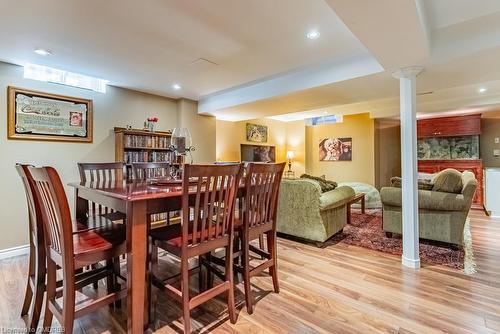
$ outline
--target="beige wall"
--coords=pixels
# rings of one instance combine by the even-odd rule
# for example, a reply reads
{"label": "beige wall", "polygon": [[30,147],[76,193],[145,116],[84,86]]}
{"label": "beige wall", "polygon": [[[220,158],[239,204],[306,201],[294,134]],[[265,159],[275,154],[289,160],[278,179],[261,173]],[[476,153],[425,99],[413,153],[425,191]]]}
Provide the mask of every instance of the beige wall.
{"label": "beige wall", "polygon": [[294,151],[294,157],[292,161],[292,169],[297,177],[305,173],[306,167],[305,160],[306,162],[306,151],[305,130],[306,132],[305,124],[303,120],[300,121],[286,122],[286,151]]}
{"label": "beige wall", "polygon": [[[362,182],[375,185],[374,148],[374,120],[369,117],[369,113],[356,115],[345,116],[342,123],[311,126],[306,126],[306,169],[307,173],[315,175],[324,175],[329,179],[339,182],[350,181]],[[320,140],[329,137],[352,137],[352,161],[319,161],[319,156],[318,147]]]}
{"label": "beige wall", "polygon": [[240,161],[240,144],[260,144],[246,141],[246,123],[250,123],[262,125],[266,125],[268,128],[268,143],[262,143],[262,145],[267,145],[276,146],[276,161],[279,162],[285,161],[286,157],[287,129],[286,123],[269,119],[256,119],[258,120],[253,120],[238,122],[233,122],[217,120],[216,123],[216,156],[218,161]]}
{"label": "beige wall", "polygon": [[216,159],[216,118],[211,116],[198,115],[197,102],[195,101],[184,99],[178,100],[178,121],[179,127],[185,127],[189,129],[192,137],[192,141],[196,151],[192,153],[195,164],[212,164]]}
{"label": "beige wall", "polygon": [[496,138],[500,138],[500,118],[483,118],[481,123],[482,127],[482,131],[480,141],[480,151],[482,160],[485,167],[500,167],[500,157],[493,157],[493,149],[500,149],[500,144],[495,144],[494,139]]}
{"label": "beige wall", "polygon": [[[114,127],[128,125],[141,128],[147,116],[155,116],[159,118],[158,130],[172,129],[179,123],[189,127],[194,139],[193,143],[197,148],[196,156],[197,162],[211,162],[215,160],[215,119],[197,115],[196,103],[188,100],[178,104],[175,100],[108,86],[108,92],[104,94],[53,84],[24,79],[21,67],[0,62],[0,101],[0,141],[0,222],[0,250],[28,243],[28,229],[25,199],[21,182],[14,168],[16,162],[30,163],[37,165],[51,165],[57,168],[65,184],[79,179],[76,164],[78,162],[101,162],[114,160]],[[94,139],[92,144],[7,140],[6,109],[7,105],[6,92],[9,85],[52,93],[92,99],[94,106]],[[73,204],[73,189],[66,187],[70,204]]]}

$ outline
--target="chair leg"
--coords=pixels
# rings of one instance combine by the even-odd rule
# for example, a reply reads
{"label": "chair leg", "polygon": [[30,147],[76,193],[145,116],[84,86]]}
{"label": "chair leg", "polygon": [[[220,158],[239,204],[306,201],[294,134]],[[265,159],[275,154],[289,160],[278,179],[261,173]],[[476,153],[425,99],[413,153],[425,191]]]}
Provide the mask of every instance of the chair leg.
{"label": "chair leg", "polygon": [[242,251],[243,275],[245,295],[246,306],[248,315],[253,313],[252,297],[251,293],[250,278],[249,254],[249,243],[244,237],[242,240]]}
{"label": "chair leg", "polygon": [[188,263],[188,259],[181,259],[181,281],[182,303],[183,315],[184,333],[191,333],[191,324],[190,313],[189,298],[190,300],[189,291],[189,278]]}
{"label": "chair leg", "polygon": [[208,269],[204,268],[203,263],[202,265],[202,260],[204,256],[203,254],[198,256],[199,275],[198,280],[198,289],[199,293],[203,293],[201,292],[205,291],[207,285],[206,285],[208,273],[207,274]]}
{"label": "chair leg", "polygon": [[64,273],[63,288],[63,296],[62,319],[62,323],[61,325],[65,332],[69,333],[73,332],[74,319],[75,315],[75,290],[74,273]]}
{"label": "chair leg", "polygon": [[[262,233],[260,236],[259,234],[259,247],[261,250],[265,250],[265,245],[263,235]],[[263,259],[265,258],[261,256],[261,259]]]}
{"label": "chair leg", "polygon": [[[93,287],[96,291],[98,288],[98,281],[94,281],[96,282],[93,282]],[[94,270],[97,269],[97,264],[93,264],[90,266],[90,270]]]}
{"label": "chair leg", "polygon": [[[107,294],[110,294],[116,291],[115,280],[114,267],[113,260],[107,260],[106,263],[106,269],[110,271],[110,272],[106,278],[106,284]],[[109,304],[110,308],[112,305],[115,306],[113,304]]]}
{"label": "chair leg", "polygon": [[269,269],[270,270],[270,274],[272,277],[273,285],[275,293],[279,293],[279,283],[278,279],[277,260],[277,246],[276,233],[272,231],[271,231],[267,233],[268,247],[273,264]]}
{"label": "chair leg", "polygon": [[156,311],[157,301],[156,294],[153,293],[152,281],[155,271],[157,271],[158,261],[158,248],[150,238],[150,261],[148,261],[148,280],[147,285],[148,303],[149,301],[148,310],[148,324],[151,326],[154,322]]}
{"label": "chair leg", "polygon": [[226,281],[229,281],[229,288],[227,292],[227,301],[229,317],[231,323],[234,324],[236,323],[236,313],[235,309],[234,290],[234,283],[233,266],[232,245],[230,244],[226,249],[225,277]]}
{"label": "chair leg", "polygon": [[[120,257],[117,257],[112,260],[113,272],[113,277],[114,291],[120,291],[121,289],[121,285],[118,281],[118,276],[120,273]],[[117,308],[121,308],[121,300],[119,299],[115,301],[114,306]]]}
{"label": "chair leg", "polygon": [[[207,279],[206,281],[207,289],[212,288],[213,288],[214,276],[214,272],[213,274],[212,270],[207,270]],[[212,259],[212,255],[209,251],[206,255],[206,259],[208,263],[211,263]]]}
{"label": "chair leg", "polygon": [[44,317],[43,324],[43,333],[50,333],[52,322],[53,315],[49,307],[50,303],[54,302],[55,298],[56,290],[56,265],[51,259],[47,259],[47,272],[46,301]]}
{"label": "chair leg", "polygon": [[33,290],[31,289],[30,280],[35,274],[35,252],[34,248],[35,248],[33,244],[30,244],[29,255],[28,279],[27,281],[24,300],[23,305],[21,312],[21,316],[24,316],[28,314],[33,297]]}
{"label": "chair leg", "polygon": [[43,300],[46,288],[45,284],[46,276],[46,260],[45,256],[37,252],[36,257],[34,281],[34,296],[32,305],[32,310],[28,321],[28,325],[31,332],[36,332],[41,312],[43,305]]}

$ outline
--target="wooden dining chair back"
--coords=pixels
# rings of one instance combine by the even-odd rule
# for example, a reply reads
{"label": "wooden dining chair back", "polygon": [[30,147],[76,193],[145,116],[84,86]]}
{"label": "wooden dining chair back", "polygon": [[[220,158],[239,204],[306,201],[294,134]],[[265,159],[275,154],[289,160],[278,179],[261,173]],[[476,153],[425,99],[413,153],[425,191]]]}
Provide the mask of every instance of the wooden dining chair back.
{"label": "wooden dining chair back", "polygon": [[[183,177],[182,211],[181,227],[175,225],[152,231],[151,235],[156,246],[172,252],[181,258],[181,290],[168,283],[157,286],[168,292],[182,303],[184,324],[184,333],[190,333],[190,310],[226,291],[230,321],[234,324],[235,320],[234,290],[233,281],[233,257],[228,257],[225,262],[226,274],[221,283],[216,286],[204,291],[200,291],[198,295],[191,297],[189,291],[189,275],[188,260],[193,257],[200,256],[220,248],[225,248],[227,252],[231,252],[233,245],[234,209],[236,196],[242,172],[241,164],[231,165],[185,165]],[[171,250],[176,247],[179,251]]]}
{"label": "wooden dining chair back", "polygon": [[138,162],[132,164],[132,171],[134,180],[140,180],[142,181],[150,179],[159,178],[166,178],[171,177],[171,167],[170,163],[166,162]]}
{"label": "wooden dining chair back", "polygon": [[[225,245],[232,236],[233,231],[234,209],[237,188],[242,169],[239,164],[221,166],[207,165],[186,165],[183,176],[182,215],[182,231],[183,249],[190,254],[206,253],[202,250],[193,250],[197,247],[213,247],[217,244]],[[192,221],[192,225],[184,223]],[[196,182],[190,183],[195,178]]]}
{"label": "wooden dining chair back", "polygon": [[[97,183],[105,185],[113,186],[115,182],[123,182],[126,178],[126,173],[125,164],[122,162],[113,162],[109,163],[78,163],[78,167],[80,176],[80,182],[84,183],[88,182]],[[87,226],[89,229],[106,227],[114,221],[124,221],[127,216],[123,213],[115,212],[114,210],[103,205],[90,201],[86,201],[77,207],[84,212],[77,212],[77,217],[80,223]],[[79,199],[77,199],[83,201],[85,200]]]}
{"label": "wooden dining chair back", "polygon": [[28,277],[24,300],[21,312],[22,316],[28,315],[27,325],[30,332],[35,331],[37,327],[43,303],[43,299],[45,290],[46,266],[45,247],[41,209],[37,200],[35,200],[35,193],[33,181],[27,165],[16,164],[16,169],[22,181],[27,203],[28,210],[29,230],[29,258]]}
{"label": "wooden dining chair back", "polygon": [[[116,292],[114,286],[110,287],[114,282],[111,278],[114,273],[113,260],[125,253],[124,228],[114,230],[106,235],[109,230],[88,230],[73,234],[73,227],[70,210],[62,182],[56,170],[50,166],[41,168],[27,167],[33,179],[35,199],[41,209],[47,262],[47,279],[46,288],[47,294],[43,327],[45,331],[49,331],[54,314],[65,330],[70,333],[72,332],[74,318],[84,315],[102,306],[112,303],[125,296],[124,291]],[[75,290],[103,278],[108,278],[108,295],[75,310]],[[107,260],[107,266],[78,276],[76,270],[99,262]],[[58,293],[56,272],[58,267],[62,270],[62,290]],[[63,297],[62,308],[56,300],[61,295]]]}
{"label": "wooden dining chair back", "polygon": [[[238,267],[243,273],[246,302],[248,313],[252,313],[253,309],[250,280],[251,277],[259,274],[264,270],[268,268],[273,280],[274,291],[278,293],[279,289],[277,266],[276,218],[278,202],[279,190],[283,172],[285,167],[285,163],[271,164],[250,163],[246,170],[245,183],[245,194],[242,203],[242,211],[238,220],[236,229],[238,238],[241,245],[241,267]],[[259,255],[266,260],[253,269],[250,265],[250,251]],[[257,247],[250,242],[256,239],[260,239],[265,233],[267,244],[267,250],[263,249],[262,243]]]}
{"label": "wooden dining chair back", "polygon": [[78,167],[80,175],[80,182],[106,182],[125,179],[126,174],[125,169],[125,164],[122,162],[112,162],[108,163],[78,163]]}

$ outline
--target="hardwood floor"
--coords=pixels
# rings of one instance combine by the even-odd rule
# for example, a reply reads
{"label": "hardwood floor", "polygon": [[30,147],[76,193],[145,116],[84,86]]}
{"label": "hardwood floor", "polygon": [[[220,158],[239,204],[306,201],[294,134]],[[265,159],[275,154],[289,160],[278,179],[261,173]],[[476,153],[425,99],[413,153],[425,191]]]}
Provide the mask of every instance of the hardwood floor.
{"label": "hardwood floor", "polygon": [[[431,266],[424,264],[418,272],[401,266],[399,257],[348,245],[338,244],[322,249],[280,238],[278,242],[279,269],[281,294],[272,294],[272,281],[267,275],[253,279],[256,301],[254,314],[250,316],[245,311],[241,284],[237,295],[238,321],[234,326],[229,323],[223,299],[203,305],[192,312],[193,328],[203,332],[226,333],[461,333],[500,333],[500,219],[491,219],[478,210],[470,213],[475,261],[477,265],[477,273],[471,276],[442,266]],[[24,328],[24,322],[19,316],[25,287],[26,257],[19,257],[0,261],[0,329],[10,327]],[[78,320],[75,326],[75,333],[123,333],[125,304],[121,310],[103,309]],[[182,330],[180,305],[160,296],[156,327],[156,333],[174,333]],[[90,287],[83,292],[94,291]],[[198,285],[193,281],[193,290]]]}

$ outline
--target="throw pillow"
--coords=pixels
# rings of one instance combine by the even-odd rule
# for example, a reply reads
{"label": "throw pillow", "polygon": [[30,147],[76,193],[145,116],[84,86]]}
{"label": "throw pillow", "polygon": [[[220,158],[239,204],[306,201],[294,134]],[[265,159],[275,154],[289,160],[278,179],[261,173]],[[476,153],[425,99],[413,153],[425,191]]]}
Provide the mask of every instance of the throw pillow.
{"label": "throw pillow", "polygon": [[[418,179],[418,189],[421,190],[431,190],[433,189],[433,185],[431,181],[432,180],[422,179]],[[392,177],[390,180],[391,186],[394,187],[401,188],[401,183],[402,179],[399,177]]]}
{"label": "throw pillow", "polygon": [[432,190],[437,191],[451,193],[461,193],[463,187],[462,180],[462,175],[459,171],[449,168],[451,169],[446,169],[440,172],[434,177],[433,182],[434,185]]}
{"label": "throw pillow", "polygon": [[327,180],[322,177],[317,177],[310,175],[306,174],[302,174],[299,178],[304,178],[316,181],[320,186],[322,192],[325,192],[333,190],[337,187],[337,183],[336,182]]}

